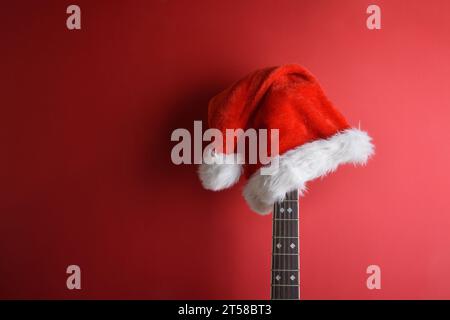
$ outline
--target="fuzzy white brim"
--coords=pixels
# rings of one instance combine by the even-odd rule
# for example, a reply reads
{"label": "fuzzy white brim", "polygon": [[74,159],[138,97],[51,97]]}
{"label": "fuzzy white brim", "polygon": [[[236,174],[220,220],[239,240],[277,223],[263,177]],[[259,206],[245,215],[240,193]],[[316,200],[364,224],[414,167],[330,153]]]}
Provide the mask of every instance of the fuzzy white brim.
{"label": "fuzzy white brim", "polygon": [[242,159],[236,154],[219,154],[213,153],[207,158],[214,163],[208,164],[204,162],[198,167],[198,174],[204,188],[213,191],[217,191],[228,188],[238,182],[242,173],[242,164],[239,164],[238,159]]}
{"label": "fuzzy white brim", "polygon": [[287,152],[279,157],[279,165],[273,169],[267,175],[261,175],[261,169],[252,175],[244,189],[243,195],[251,209],[261,214],[266,214],[272,211],[273,205],[276,202],[282,200],[287,192],[298,189],[301,195],[306,189],[306,183],[309,181],[327,174],[334,171],[340,164],[351,163],[357,165],[364,165],[368,159],[374,152],[374,147],[371,141],[371,137],[365,132],[358,129],[349,129],[340,132],[327,139],[320,139],[303,145]]}

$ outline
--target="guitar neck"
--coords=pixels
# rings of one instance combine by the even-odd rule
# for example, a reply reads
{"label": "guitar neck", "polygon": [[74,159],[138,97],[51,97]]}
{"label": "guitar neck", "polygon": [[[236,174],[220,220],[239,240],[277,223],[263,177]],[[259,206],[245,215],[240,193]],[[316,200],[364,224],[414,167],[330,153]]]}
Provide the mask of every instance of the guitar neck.
{"label": "guitar neck", "polygon": [[285,199],[274,204],[273,217],[273,234],[271,284],[271,299],[276,300],[300,300],[299,279],[299,212],[298,191],[296,190],[286,194]]}

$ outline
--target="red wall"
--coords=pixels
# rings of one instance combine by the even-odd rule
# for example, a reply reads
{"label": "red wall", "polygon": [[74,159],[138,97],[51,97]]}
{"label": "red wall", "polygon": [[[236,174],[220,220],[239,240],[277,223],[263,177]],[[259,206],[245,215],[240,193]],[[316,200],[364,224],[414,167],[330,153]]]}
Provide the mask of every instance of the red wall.
{"label": "red wall", "polygon": [[[0,9],[1,76],[0,123],[0,298],[234,298],[269,299],[271,236],[271,217],[252,214],[240,194],[244,183],[228,191],[213,193],[202,189],[193,166],[174,166],[170,160],[172,130],[182,127],[192,130],[193,120],[205,120],[208,99],[245,74],[260,67],[298,62],[317,75],[329,96],[355,127],[358,123],[373,136],[378,152],[365,168],[342,167],[333,175],[310,184],[310,191],[301,201],[301,290],[304,299],[450,298],[450,169],[450,121],[450,25],[448,21],[449,0],[331,1],[202,0],[190,1],[79,1],[10,1]],[[382,30],[372,32],[366,28],[366,7],[375,2],[382,9]],[[82,9],[82,31],[66,30],[66,7],[75,2]],[[82,291],[66,290],[66,266],[77,263],[82,269]],[[382,267],[382,290],[366,289],[366,267],[374,263]]]}

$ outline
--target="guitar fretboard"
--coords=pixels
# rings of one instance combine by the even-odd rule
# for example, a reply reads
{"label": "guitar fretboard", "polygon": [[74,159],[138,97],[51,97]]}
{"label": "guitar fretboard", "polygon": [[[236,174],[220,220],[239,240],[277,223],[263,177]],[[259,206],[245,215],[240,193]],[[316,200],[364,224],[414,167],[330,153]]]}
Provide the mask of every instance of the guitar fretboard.
{"label": "guitar fretboard", "polygon": [[298,194],[298,190],[287,193],[283,201],[278,202],[274,204],[273,217],[273,232],[271,290],[271,299],[276,300],[296,300],[300,299],[299,284],[299,220]]}

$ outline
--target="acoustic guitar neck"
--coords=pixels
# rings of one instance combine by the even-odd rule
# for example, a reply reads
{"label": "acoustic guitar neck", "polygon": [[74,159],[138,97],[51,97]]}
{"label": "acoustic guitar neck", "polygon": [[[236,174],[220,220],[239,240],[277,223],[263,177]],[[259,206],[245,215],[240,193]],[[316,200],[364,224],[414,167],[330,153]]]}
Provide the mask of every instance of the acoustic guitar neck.
{"label": "acoustic guitar neck", "polygon": [[271,285],[271,299],[276,300],[296,300],[300,299],[300,293],[299,278],[300,276],[299,267],[299,204],[298,191],[296,190],[286,194],[285,199],[274,204],[273,215],[273,235],[272,258]]}

